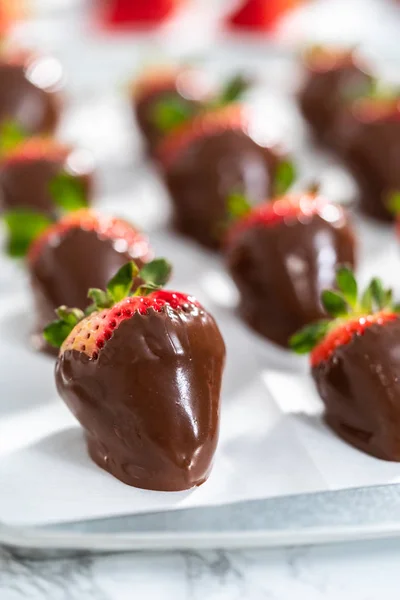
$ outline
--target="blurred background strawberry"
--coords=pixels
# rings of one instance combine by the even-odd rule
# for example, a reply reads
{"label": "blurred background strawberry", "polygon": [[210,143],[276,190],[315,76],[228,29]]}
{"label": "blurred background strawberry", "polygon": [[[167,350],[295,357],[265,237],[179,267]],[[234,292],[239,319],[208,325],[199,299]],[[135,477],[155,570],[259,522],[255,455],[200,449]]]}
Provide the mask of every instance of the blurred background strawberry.
{"label": "blurred background strawberry", "polygon": [[178,6],[182,4],[185,0],[101,0],[100,13],[100,17],[103,23],[112,28],[125,28],[147,26],[153,26],[161,23],[168,18],[173,15]]}
{"label": "blurred background strawberry", "polygon": [[235,11],[228,16],[228,26],[233,28],[262,31],[268,31],[273,29],[278,20],[287,12],[301,4],[304,0],[244,0]]}

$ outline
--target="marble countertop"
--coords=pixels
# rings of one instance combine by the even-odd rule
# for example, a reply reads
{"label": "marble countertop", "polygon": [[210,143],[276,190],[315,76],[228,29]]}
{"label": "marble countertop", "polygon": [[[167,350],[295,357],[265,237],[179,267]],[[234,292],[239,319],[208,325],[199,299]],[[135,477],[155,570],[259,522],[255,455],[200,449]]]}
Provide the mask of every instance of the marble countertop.
{"label": "marble countertop", "polygon": [[400,540],[378,541],[317,547],[268,550],[152,553],[134,553],[117,555],[83,556],[76,558],[44,561],[18,558],[5,550],[0,550],[0,600],[126,600],[131,599],[172,600],[225,600],[374,600],[381,598],[397,600],[400,580],[399,564],[400,554]]}

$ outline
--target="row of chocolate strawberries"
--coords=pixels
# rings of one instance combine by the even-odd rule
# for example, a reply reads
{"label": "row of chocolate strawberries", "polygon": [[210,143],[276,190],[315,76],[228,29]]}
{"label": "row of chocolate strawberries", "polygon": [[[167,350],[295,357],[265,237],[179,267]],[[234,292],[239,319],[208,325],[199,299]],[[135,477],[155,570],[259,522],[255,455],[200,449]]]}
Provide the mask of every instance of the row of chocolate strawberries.
{"label": "row of chocolate strawberries", "polygon": [[[1,151],[0,170],[2,218],[8,229],[8,252],[14,257],[24,258],[31,282],[37,322],[34,337],[35,347],[58,355],[56,378],[60,393],[85,428],[89,452],[95,462],[127,484],[145,488],[175,491],[202,484],[209,474],[218,439],[221,383],[225,359],[225,345],[215,321],[193,297],[179,292],[161,290],[170,273],[170,265],[162,259],[151,261],[153,254],[147,237],[128,222],[86,208],[92,198],[93,172],[81,168],[75,150],[61,144],[51,137],[59,120],[60,96],[51,90],[40,91],[29,79],[32,54],[20,54],[0,60],[0,102],[4,95],[4,113],[0,109],[1,133]],[[8,82],[9,70],[18,84],[11,91]],[[42,120],[33,120],[41,108]],[[30,101],[35,102],[36,112],[30,109]],[[13,101],[8,99],[7,92],[14,93]],[[243,87],[237,79],[234,87]],[[59,320],[52,324],[56,312]]]}
{"label": "row of chocolate strawberries", "polygon": [[[244,111],[236,104],[223,109],[207,106],[199,109],[200,98],[192,105],[193,96],[186,93],[181,83],[185,73],[164,73],[162,77],[153,74],[140,80],[134,100],[138,122],[153,156],[158,160],[172,198],[177,229],[208,247],[223,248],[229,269],[241,293],[241,313],[249,324],[268,339],[299,352],[312,351],[311,362],[320,394],[325,404],[327,421],[342,437],[371,454],[390,460],[400,460],[400,445],[397,441],[396,428],[400,418],[400,408],[390,408],[393,393],[400,397],[395,385],[399,373],[391,358],[397,349],[398,307],[393,305],[391,290],[384,290],[381,281],[375,278],[360,299],[357,295],[357,286],[350,267],[354,266],[356,240],[344,209],[322,197],[316,189],[297,194],[284,192],[294,177],[288,159],[275,149],[260,148],[248,135]],[[386,100],[370,91],[376,88],[375,80],[350,65],[350,79],[335,74],[328,76],[328,83],[313,72],[299,97],[305,115],[308,95],[315,102],[311,112],[315,119],[318,111],[332,118],[347,91],[355,106],[369,106],[378,125],[389,116],[389,129],[398,108],[391,91]],[[385,202],[398,200],[393,180],[387,179],[369,193],[376,205],[386,207]],[[179,118],[164,129],[157,120],[170,114],[171,104],[179,108]],[[357,387],[355,363],[359,354],[365,358],[362,368],[366,385]],[[391,339],[384,351],[377,340]],[[366,354],[370,342],[380,352]],[[233,215],[234,221],[227,230],[222,227]],[[263,202],[275,193],[281,196],[267,203]],[[345,53],[346,73],[349,54]],[[258,205],[251,208],[247,199]],[[361,205],[368,210],[364,197]],[[295,334],[304,325],[305,330]]]}
{"label": "row of chocolate strawberries", "polygon": [[358,184],[360,208],[369,216],[378,220],[391,221],[395,217],[392,205],[393,196],[400,190],[400,171],[398,167],[400,152],[400,87],[375,78],[367,61],[354,51],[342,50],[327,47],[315,47],[305,54],[306,81],[299,95],[299,102],[302,113],[310,125],[316,140],[336,152],[353,174]]}
{"label": "row of chocolate strawberries", "polygon": [[[127,223],[81,211],[66,217],[46,230],[29,246],[29,262],[39,314],[48,303],[54,308],[53,291],[61,286],[64,305],[72,289],[79,288],[85,299],[78,308],[68,309],[64,306],[58,309],[59,320],[45,328],[45,341],[57,347],[61,345],[56,372],[58,389],[85,429],[90,453],[95,462],[128,484],[155,489],[178,490],[202,483],[208,475],[217,441],[219,413],[219,397],[225,350],[222,338],[214,321],[193,297],[174,292],[164,292],[158,288],[167,278],[169,267],[163,260],[147,263],[150,253],[146,238]],[[241,193],[231,195],[229,204],[238,219],[226,236],[228,248],[243,238],[252,238],[254,233],[267,237],[279,228],[285,232],[295,225],[312,233],[316,222],[335,246],[346,239],[349,256],[339,257],[337,262],[353,261],[353,238],[342,210],[312,193],[294,196],[290,195],[250,212]],[[340,321],[324,321],[318,329],[307,330],[291,341],[297,350],[309,350],[312,342],[317,344],[316,352],[324,365],[334,360],[339,343],[350,348],[355,334],[367,340],[367,332],[389,332],[398,323],[390,298],[375,281],[359,306],[354,299],[354,282],[350,272],[341,270],[339,286],[342,294],[329,294],[330,302],[324,304]],[[112,264],[113,277],[106,285],[91,284],[86,278],[99,265],[101,280],[105,279],[105,262],[112,257],[110,253],[118,253],[119,261],[135,254],[140,263],[138,268],[130,261],[114,274],[120,265]],[[289,271],[298,288],[304,288],[304,259],[295,252],[286,257],[294,256]],[[277,289],[269,288],[270,297],[284,296],[277,271]],[[321,344],[327,344],[336,330],[337,336],[332,342],[334,351],[323,354]],[[43,258],[42,277],[35,278],[34,270]],[[90,241],[104,249],[89,253]],[[215,130],[213,125],[211,137],[222,135],[227,129]],[[288,234],[287,241],[289,250],[297,240]],[[43,283],[50,272],[54,278],[47,288]],[[72,236],[72,245],[62,253],[62,247]],[[295,327],[315,319],[302,317]],[[246,263],[251,273],[258,276],[250,261]],[[68,284],[63,287],[65,271],[69,274]],[[316,280],[321,265],[315,260]],[[395,454],[381,451],[386,458],[394,458]],[[82,279],[75,275],[82,263]],[[263,316],[268,320],[268,311],[262,305]],[[317,250],[314,246],[310,251],[312,261]],[[383,421],[375,414],[376,426]],[[74,260],[69,258],[71,252],[76,252]],[[90,287],[87,301],[85,286]],[[292,313],[286,307],[286,319]],[[262,255],[260,266],[267,263]],[[42,320],[49,321],[50,311]],[[277,321],[274,313],[270,321]]]}
{"label": "row of chocolate strawberries", "polygon": [[[90,202],[93,190],[93,161],[88,153],[58,142],[54,137],[62,116],[64,101],[63,91],[64,79],[62,66],[55,58],[36,52],[6,46],[1,50],[0,59],[0,208],[2,214],[24,209],[26,218],[32,215],[32,222],[37,214],[55,218],[60,213],[57,201],[65,208],[72,209]],[[22,222],[22,214],[18,221]]]}
{"label": "row of chocolate strawberries", "polygon": [[[287,191],[295,179],[295,170],[290,159],[278,147],[262,147],[251,137],[245,107],[239,102],[230,102],[222,106],[203,92],[200,72],[186,70],[151,72],[141,77],[135,89],[134,102],[138,123],[146,141],[151,156],[156,158],[162,175],[169,190],[174,210],[174,221],[177,229],[205,246],[224,251],[230,271],[241,293],[241,312],[246,321],[260,333],[274,342],[287,347],[291,337],[299,328],[325,315],[320,301],[321,285],[334,286],[337,264],[355,265],[355,237],[345,211],[340,207],[322,198],[316,189],[294,194]],[[193,91],[199,89],[204,93],[196,96]]]}

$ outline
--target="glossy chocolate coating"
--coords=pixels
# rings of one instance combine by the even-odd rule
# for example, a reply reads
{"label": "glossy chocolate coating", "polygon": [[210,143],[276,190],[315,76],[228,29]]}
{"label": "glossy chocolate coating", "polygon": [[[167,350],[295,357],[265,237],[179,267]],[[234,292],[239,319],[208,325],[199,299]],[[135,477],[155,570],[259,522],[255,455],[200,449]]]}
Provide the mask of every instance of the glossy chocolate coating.
{"label": "glossy chocolate coating", "polygon": [[376,457],[392,461],[400,461],[400,391],[398,383],[400,379],[400,319],[382,325],[373,325],[367,328],[362,336],[356,336],[347,344],[337,348],[331,357],[312,369],[312,374],[325,407],[325,419],[338,435],[354,446]]}
{"label": "glossy chocolate coating", "polygon": [[[50,191],[50,185],[53,178],[60,173],[65,171],[66,161],[43,158],[36,159],[4,161],[0,166],[0,209],[6,211],[21,208],[33,210],[55,217],[59,211],[52,198]],[[93,170],[89,168],[84,172],[77,174],[70,174],[81,182],[85,197],[90,205],[93,191]]]}
{"label": "glossy chocolate coating", "polygon": [[229,219],[227,211],[227,201],[230,195],[235,192],[243,193],[251,203],[256,204],[266,199],[270,194],[275,172],[279,159],[272,149],[261,147],[242,130],[238,129],[207,136],[194,142],[178,156],[165,173],[166,182],[173,202],[175,226],[178,230],[207,247],[218,248],[221,244],[221,237]]}
{"label": "glossy chocolate coating", "polygon": [[390,221],[395,218],[394,214],[388,210],[387,205],[390,193],[400,190],[400,116],[366,123],[358,128],[357,132],[352,138],[347,151],[347,163],[354,175],[358,183],[360,192],[359,199],[361,209],[368,215],[379,220]]}
{"label": "glossy chocolate coating", "polygon": [[147,315],[134,314],[131,319],[123,321],[100,352],[97,360],[92,360],[84,353],[69,350],[60,356],[56,368],[56,380],[58,391],[85,430],[90,455],[97,464],[128,485],[152,490],[175,491],[187,489],[203,483],[209,475],[218,439],[220,407],[220,389],[225,357],[225,345],[214,319],[202,309],[193,308],[186,311],[174,311],[169,307],[158,313],[150,309]]}
{"label": "glossy chocolate coating", "polygon": [[35,340],[42,350],[50,350],[43,340],[42,333],[43,329],[47,324],[55,319],[55,309],[62,305],[84,309],[92,302],[87,296],[88,289],[92,287],[105,289],[108,282],[120,267],[133,258],[140,267],[143,263],[139,257],[133,256],[127,252],[120,252],[116,249],[111,240],[99,238],[96,232],[75,228],[48,244],[44,245],[38,257],[29,265],[30,269],[31,286],[33,291],[37,324],[37,333]]}
{"label": "glossy chocolate coating", "polygon": [[[59,120],[61,108],[60,94],[57,90],[61,82],[51,79],[52,85],[48,87],[39,85],[39,82],[35,83],[35,74],[46,68],[45,57],[32,57],[23,64],[14,64],[6,62],[0,62],[0,123],[7,120],[16,121],[28,135],[47,134],[54,132]],[[40,60],[43,63],[41,67]]]}
{"label": "glossy chocolate coating", "polygon": [[341,209],[335,207],[339,214],[335,221],[330,222],[318,214],[313,216],[307,222],[279,223],[273,226],[257,225],[242,232],[227,248],[227,261],[229,270],[240,291],[240,312],[243,318],[253,329],[277,344],[287,347],[289,338],[302,327],[325,316],[320,300],[321,290],[334,287],[337,265],[345,263],[353,266],[355,260],[354,235]]}
{"label": "glossy chocolate coating", "polygon": [[367,88],[370,82],[369,76],[352,63],[346,63],[327,70],[315,70],[310,66],[307,72],[307,80],[299,95],[299,105],[304,117],[312,128],[316,138],[329,144],[332,131],[332,125],[337,113],[345,100],[344,96],[354,90],[361,94],[363,90]]}

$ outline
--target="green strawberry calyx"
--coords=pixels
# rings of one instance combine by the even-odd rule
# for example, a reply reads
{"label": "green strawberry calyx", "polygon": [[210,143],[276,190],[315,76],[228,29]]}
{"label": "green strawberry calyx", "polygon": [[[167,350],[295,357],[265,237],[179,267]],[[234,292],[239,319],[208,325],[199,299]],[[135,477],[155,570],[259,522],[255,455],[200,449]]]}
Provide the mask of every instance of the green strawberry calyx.
{"label": "green strawberry calyx", "polygon": [[241,75],[235,75],[227,81],[218,95],[210,100],[206,100],[198,105],[188,102],[185,98],[177,96],[174,94],[166,95],[161,99],[155,102],[151,109],[151,119],[154,125],[164,134],[170,133],[189,121],[201,112],[220,108],[238,101],[247,90],[250,84],[248,80]]}
{"label": "green strawberry calyx", "polygon": [[373,278],[361,294],[359,292],[357,282],[351,269],[346,266],[339,266],[336,275],[336,290],[328,289],[323,291],[321,295],[321,301],[324,308],[330,318],[324,319],[306,326],[292,336],[289,343],[292,350],[299,354],[305,354],[311,352],[325,337],[331,331],[351,320],[381,312],[394,313],[400,313],[400,304],[393,303],[393,293],[391,289],[385,289],[381,278]]}
{"label": "green strawberry calyx", "polygon": [[170,277],[172,269],[171,264],[161,257],[145,264],[140,270],[134,261],[130,261],[121,267],[108,283],[105,290],[90,288],[87,296],[93,301],[84,311],[77,308],[69,308],[62,306],[55,310],[58,319],[47,325],[43,332],[43,336],[47,343],[54,347],[59,348],[72,330],[82,319],[94,312],[110,308],[125,298],[131,296],[145,296],[160,289],[166,284]]}

